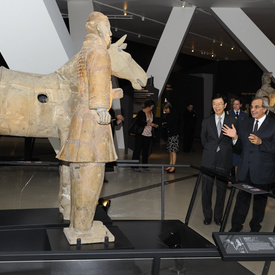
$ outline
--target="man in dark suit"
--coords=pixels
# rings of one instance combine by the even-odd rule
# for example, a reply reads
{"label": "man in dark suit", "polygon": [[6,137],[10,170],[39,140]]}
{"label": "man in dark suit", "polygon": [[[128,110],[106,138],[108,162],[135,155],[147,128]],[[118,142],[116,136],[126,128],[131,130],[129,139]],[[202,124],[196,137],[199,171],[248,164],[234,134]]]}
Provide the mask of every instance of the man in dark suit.
{"label": "man in dark suit", "polygon": [[[266,115],[266,111],[268,110],[268,103],[262,98],[255,98],[251,104],[251,112],[252,118],[245,121],[237,134],[233,125],[232,129],[227,126],[222,127],[224,134],[232,138],[235,145],[241,152],[240,161],[238,171],[238,180],[263,190],[269,191],[275,187],[274,183],[275,181],[275,121]],[[232,217],[232,232],[238,232],[242,230],[249,209],[251,198],[251,194],[244,191],[239,191],[238,193],[234,210]],[[267,201],[267,196],[261,195],[254,195],[253,214],[250,224],[251,232],[259,232],[261,228],[260,222],[261,223],[264,217],[265,209]]]}
{"label": "man in dark suit", "polygon": [[[212,97],[212,106],[215,113],[209,117],[205,118],[202,123],[201,137],[201,141],[204,148],[203,153],[201,166],[211,170],[225,177],[229,177],[229,172],[232,166],[232,139],[222,134],[221,128],[225,123],[229,128],[233,123],[236,127],[236,119],[230,116],[226,115],[224,111],[227,105],[227,101],[225,96],[221,94],[217,94]],[[211,197],[212,199],[212,193],[214,178],[206,174],[203,174],[202,181],[202,203],[204,218],[204,224],[208,225],[211,223],[213,215]],[[220,225],[222,217],[227,186],[227,184],[216,177],[216,186],[217,190],[216,197],[216,202],[214,210],[214,220],[217,225]]]}

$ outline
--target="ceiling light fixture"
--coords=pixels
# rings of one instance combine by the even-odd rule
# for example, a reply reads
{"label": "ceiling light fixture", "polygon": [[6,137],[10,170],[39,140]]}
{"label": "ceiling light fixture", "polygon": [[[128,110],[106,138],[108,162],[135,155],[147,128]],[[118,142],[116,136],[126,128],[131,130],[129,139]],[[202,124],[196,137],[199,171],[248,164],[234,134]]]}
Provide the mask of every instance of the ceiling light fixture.
{"label": "ceiling light fixture", "polygon": [[220,44],[221,48],[223,45],[222,41]]}
{"label": "ceiling light fixture", "polygon": [[128,11],[124,10],[124,16],[127,16],[127,12]]}
{"label": "ceiling light fixture", "polygon": [[[130,35],[138,36],[139,34],[139,33],[128,31],[130,30],[126,30],[124,29],[111,27],[111,29],[117,29],[117,31],[122,32],[124,34],[126,33]],[[143,35],[140,34],[140,36],[144,37],[145,38],[151,39],[157,41],[159,41],[159,39],[155,37],[145,35],[141,34]]]}
{"label": "ceiling light fixture", "polygon": [[110,20],[114,20],[129,19],[133,19],[133,15],[107,15],[108,19]]}
{"label": "ceiling light fixture", "polygon": [[182,1],[181,6],[183,9],[186,5],[186,1]]}
{"label": "ceiling light fixture", "polygon": [[235,48],[235,46],[233,46],[232,45],[231,50],[234,50]]}

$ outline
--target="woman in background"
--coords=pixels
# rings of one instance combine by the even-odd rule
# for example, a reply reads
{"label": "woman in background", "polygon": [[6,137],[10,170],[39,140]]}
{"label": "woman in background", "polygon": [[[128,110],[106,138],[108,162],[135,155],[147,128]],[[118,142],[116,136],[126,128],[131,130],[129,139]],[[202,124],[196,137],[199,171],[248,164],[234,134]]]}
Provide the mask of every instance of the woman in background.
{"label": "woman in background", "polygon": [[[153,133],[152,134],[153,129],[158,127],[158,125],[153,122],[154,120],[153,112],[152,111],[155,105],[154,101],[149,99],[144,102],[144,108],[137,113],[136,122],[138,126],[143,128],[142,133],[140,134],[136,134],[135,137],[135,150],[134,148],[132,159],[135,160],[139,160],[141,152],[142,152],[142,162],[143,164],[147,164],[148,162],[150,146],[152,141]],[[133,169],[138,172],[142,171],[138,168]],[[149,171],[148,167],[144,167],[145,171]]]}
{"label": "woman in background", "polygon": [[[163,111],[165,115],[163,125],[167,130],[168,137],[167,146],[167,150],[169,153],[170,163],[168,164],[175,165],[176,163],[177,153],[179,150],[179,120],[177,115],[172,106],[169,102],[165,102],[163,105]],[[165,169],[167,173],[174,173],[176,169],[174,168],[176,167],[169,167]]]}

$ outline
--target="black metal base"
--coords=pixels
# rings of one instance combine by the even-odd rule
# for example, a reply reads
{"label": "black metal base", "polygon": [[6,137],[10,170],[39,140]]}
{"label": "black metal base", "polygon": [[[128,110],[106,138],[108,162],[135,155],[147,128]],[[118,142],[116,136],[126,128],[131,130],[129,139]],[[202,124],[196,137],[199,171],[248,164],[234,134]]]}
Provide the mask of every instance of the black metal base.
{"label": "black metal base", "polygon": [[[59,212],[58,208],[43,208],[39,209],[24,209],[2,210],[0,212],[0,230],[11,229],[18,229],[47,228],[63,228],[69,226],[70,221],[66,220],[63,220],[63,216]],[[101,206],[97,206],[95,215],[94,219],[97,220],[102,221],[104,225],[111,225],[112,221],[110,218]]]}
{"label": "black metal base", "polygon": [[[48,272],[57,272],[61,270],[67,274],[75,274],[75,269],[80,274],[99,274],[102,270],[104,274],[140,274],[147,269],[152,270],[147,274],[160,274],[160,270],[167,270],[162,274],[171,274],[171,268],[180,271],[179,267],[187,268],[190,272],[198,267],[197,261],[192,265],[192,260],[182,260],[178,258],[190,259],[205,258],[204,262],[211,272],[206,274],[215,274],[212,269],[216,264],[216,268],[220,270],[224,269],[224,264],[219,259],[219,252],[215,246],[179,220],[122,220],[112,221],[99,205],[96,215],[97,219],[105,219],[107,227],[115,237],[115,242],[109,243],[76,245],[70,246],[63,232],[63,228],[70,224],[66,221],[62,221],[57,209],[6,210],[0,211],[0,270],[18,274],[34,274],[38,270],[44,274],[53,274]],[[236,263],[230,263],[229,271],[235,269],[238,274],[252,274]],[[13,261],[12,265],[4,261]]]}
{"label": "black metal base", "polygon": [[69,221],[64,221],[62,216],[57,208],[44,208],[42,209],[24,209],[2,210],[0,212],[0,230],[9,229],[15,229],[34,228],[38,228],[69,227]]}

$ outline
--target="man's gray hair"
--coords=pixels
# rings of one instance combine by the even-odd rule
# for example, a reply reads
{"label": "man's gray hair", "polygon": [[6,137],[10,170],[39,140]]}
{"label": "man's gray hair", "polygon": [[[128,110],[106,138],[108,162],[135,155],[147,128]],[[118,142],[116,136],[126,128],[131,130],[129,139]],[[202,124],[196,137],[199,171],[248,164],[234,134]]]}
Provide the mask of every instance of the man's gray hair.
{"label": "man's gray hair", "polygon": [[265,109],[269,110],[269,105],[267,101],[262,97],[255,97],[252,101],[252,102],[259,99],[260,100],[262,101],[262,107],[267,108]]}

